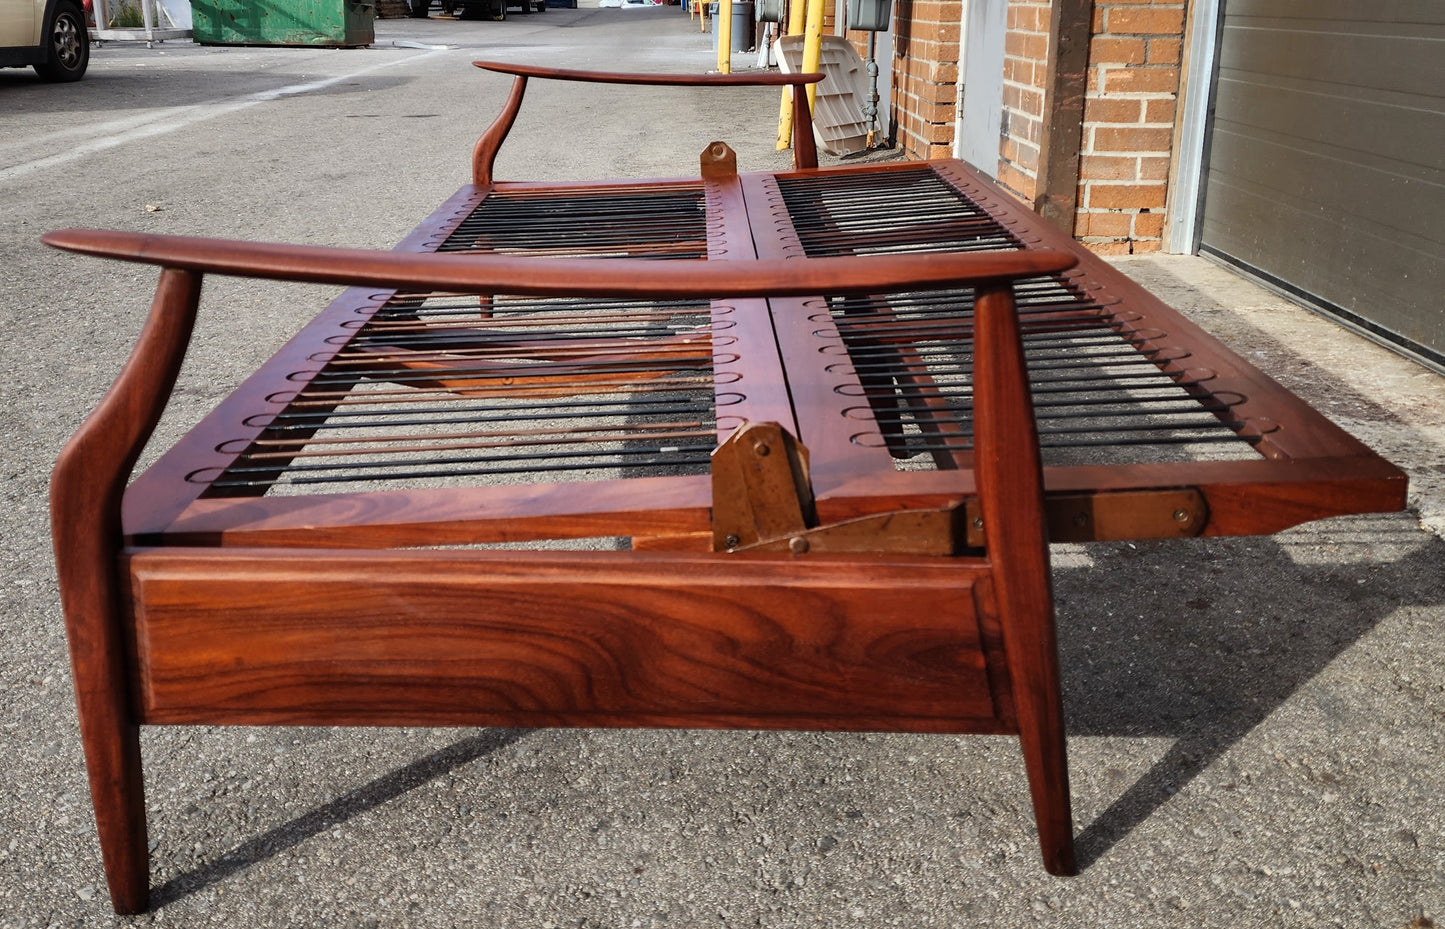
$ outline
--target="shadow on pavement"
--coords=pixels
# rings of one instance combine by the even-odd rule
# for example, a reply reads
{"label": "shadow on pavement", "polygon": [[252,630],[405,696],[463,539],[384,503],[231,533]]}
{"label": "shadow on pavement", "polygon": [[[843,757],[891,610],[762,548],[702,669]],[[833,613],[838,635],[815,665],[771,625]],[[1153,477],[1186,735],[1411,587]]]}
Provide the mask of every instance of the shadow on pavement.
{"label": "shadow on pavement", "polygon": [[[1076,838],[1081,868],[1092,864],[1286,702],[1307,682],[1399,608],[1445,604],[1445,542],[1420,531],[1412,516],[1352,517],[1267,538],[1239,538],[1089,546],[1092,566],[1055,572],[1068,729],[1071,736],[1164,737],[1175,741],[1147,773],[1108,805]],[[1365,724],[1351,717],[1360,710],[1344,698],[1325,708],[1341,727]]]}
{"label": "shadow on pavement", "polygon": [[394,799],[423,784],[516,742],[530,731],[522,729],[486,729],[381,777],[310,812],[244,843],[213,861],[174,877],[152,892],[152,907],[159,908],[221,881],[231,875]]}

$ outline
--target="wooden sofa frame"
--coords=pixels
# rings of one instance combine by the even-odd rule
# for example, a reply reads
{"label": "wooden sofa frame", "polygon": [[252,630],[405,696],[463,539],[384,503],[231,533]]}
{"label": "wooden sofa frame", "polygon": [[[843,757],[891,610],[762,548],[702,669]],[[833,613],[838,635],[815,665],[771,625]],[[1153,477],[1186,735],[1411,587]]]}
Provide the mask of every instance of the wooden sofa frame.
{"label": "wooden sofa frame", "polygon": [[[87,766],[111,901],[118,913],[144,911],[150,886],[138,726],[153,724],[612,726],[785,728],[1019,734],[1046,869],[1061,876],[1076,871],[1047,549],[1050,538],[1120,538],[1271,531],[1309,518],[1402,507],[1404,476],[1062,235],[1050,233],[960,164],[817,169],[805,126],[793,175],[737,175],[726,145],[704,152],[702,180],[616,185],[510,185],[493,180],[491,166],[531,77],[700,85],[803,84],[817,76],[661,78],[488,65],[516,78],[507,107],[473,152],[474,179],[393,252],[370,252],[77,230],[47,234],[49,246],[161,267],[150,315],[129,362],[57,462],[52,483],[53,534]],[[709,371],[717,407],[710,465],[685,474],[496,484],[468,477],[443,487],[346,489],[309,496],[270,496],[270,482],[308,460],[320,419],[280,446],[278,418],[344,361],[355,366],[322,403],[329,417],[364,384],[391,378],[449,399],[524,395],[540,406],[601,383],[610,370],[645,371],[614,391],[625,398],[641,378]],[[1044,466],[1030,382],[1031,340],[1072,337],[1082,311],[1250,449],[1250,461]],[[207,273],[344,285],[345,294],[154,466],[126,485],[178,377]],[[982,232],[927,248],[816,257],[782,219],[773,185],[820,182],[828,192],[857,180],[886,182],[920,170],[1012,231],[1011,247],[957,248]],[[542,204],[544,224],[559,197],[652,199],[681,191],[705,212],[705,242],[688,244],[688,233],[628,250],[603,234],[543,247],[469,232],[464,255],[446,253],[460,229],[499,199]],[[695,302],[707,324],[650,335],[516,336],[508,306],[517,298]],[[927,325],[961,339],[947,357],[968,359],[968,420],[963,426],[905,309],[939,295],[964,293],[969,311]],[[444,324],[416,320],[427,302],[473,294],[461,342],[449,320],[446,351],[403,347],[402,335],[353,353],[358,336],[383,323],[410,339],[434,336]],[[502,550],[490,544],[605,536],[632,540],[622,551]],[[1054,295],[1024,320],[1019,309],[1040,279],[1084,296],[1086,311],[1062,310]],[[898,471],[892,464],[920,435],[936,469]],[[882,425],[887,393],[910,400],[907,429]],[[892,294],[862,341],[857,300]],[[243,457],[260,488],[223,489]],[[851,223],[831,204],[822,227],[846,241]],[[659,260],[696,245],[706,259]],[[886,359],[885,375],[869,374],[864,357]],[[1158,345],[1164,328],[1189,351]]]}

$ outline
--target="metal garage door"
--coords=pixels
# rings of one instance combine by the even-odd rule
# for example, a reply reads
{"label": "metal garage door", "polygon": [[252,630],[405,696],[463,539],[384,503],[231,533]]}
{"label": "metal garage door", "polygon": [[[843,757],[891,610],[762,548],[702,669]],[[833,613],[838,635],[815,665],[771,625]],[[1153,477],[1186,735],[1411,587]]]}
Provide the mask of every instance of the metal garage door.
{"label": "metal garage door", "polygon": [[1214,116],[1208,149],[1201,250],[1224,258],[1438,365],[1445,365],[1445,46],[1445,2],[1433,0],[1225,0]]}

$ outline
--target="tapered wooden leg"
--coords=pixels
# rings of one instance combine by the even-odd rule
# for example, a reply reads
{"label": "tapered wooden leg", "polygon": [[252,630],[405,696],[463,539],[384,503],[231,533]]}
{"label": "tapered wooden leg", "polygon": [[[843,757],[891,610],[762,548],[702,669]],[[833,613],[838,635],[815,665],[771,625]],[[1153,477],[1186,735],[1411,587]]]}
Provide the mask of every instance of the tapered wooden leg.
{"label": "tapered wooden leg", "polygon": [[1027,727],[1020,719],[1020,736],[1039,836],[1041,854],[1046,870],[1053,875],[1070,876],[1077,873],[1065,745],[1062,727],[1035,723]]}
{"label": "tapered wooden leg", "polygon": [[82,730],[87,766],[106,879],[114,911],[122,915],[144,912],[149,906],[148,848],[138,727],[124,724],[106,728],[96,723],[88,727],[82,722]]}
{"label": "tapered wooden leg", "polygon": [[[115,536],[100,532],[85,532],[82,524],[72,523],[64,528],[57,522],[52,524],[83,747],[106,877],[115,911],[125,914],[141,912],[148,907],[148,857],[139,733],[130,707],[125,675],[125,648],[117,609]],[[70,507],[56,505],[52,498],[52,508],[63,520]],[[67,491],[68,481],[52,483],[52,493]]]}
{"label": "tapered wooden leg", "polygon": [[1006,284],[980,285],[976,295],[975,336],[975,460],[986,547],[993,571],[1018,724],[1045,866],[1051,874],[1076,874],[1061,698],[1039,448],[1012,290]]}
{"label": "tapered wooden leg", "polygon": [[[64,529],[57,522],[53,527],[82,740],[104,867],[114,910],[121,914],[139,913],[148,907],[148,856],[139,732],[131,711],[125,676],[125,648],[117,608],[115,535],[81,531],[78,523]],[[68,507],[62,504],[57,510],[63,519]],[[52,483],[63,493],[67,482]]]}

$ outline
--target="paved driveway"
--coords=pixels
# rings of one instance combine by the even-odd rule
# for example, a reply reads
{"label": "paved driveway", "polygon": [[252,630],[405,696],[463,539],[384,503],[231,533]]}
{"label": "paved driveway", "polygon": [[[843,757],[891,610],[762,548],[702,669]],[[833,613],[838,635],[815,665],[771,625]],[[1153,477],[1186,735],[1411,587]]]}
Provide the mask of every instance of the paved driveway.
{"label": "paved driveway", "polygon": [[[858,735],[459,730],[169,729],[145,734],[157,912],[126,922],[109,915],[85,786],[46,527],[46,473],[59,447],[121,365],[150,297],[151,271],[59,255],[35,243],[45,229],[78,225],[388,248],[467,178],[470,146],[507,86],[467,65],[484,56],[577,67],[704,71],[712,50],[676,7],[653,10],[552,11],[502,22],[382,21],[371,50],[102,47],[80,85],[43,86],[27,71],[0,71],[0,288],[4,489],[0,673],[0,926],[643,926],[1329,926],[1397,928],[1445,919],[1445,634],[1445,545],[1411,514],[1333,520],[1268,538],[1061,547],[1054,553],[1082,876],[1052,879],[1039,867],[1019,754],[1010,739]],[[1418,510],[1442,526],[1442,380],[1302,313],[1198,259],[1152,258],[1125,267],[1413,471]],[[772,167],[776,96],[539,86],[498,166],[502,177],[570,178],[691,173],[706,142],[728,139],[746,168]],[[328,289],[216,281],[161,439],[175,436],[328,301]]]}

